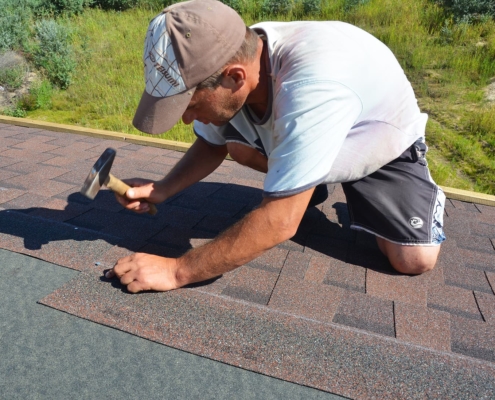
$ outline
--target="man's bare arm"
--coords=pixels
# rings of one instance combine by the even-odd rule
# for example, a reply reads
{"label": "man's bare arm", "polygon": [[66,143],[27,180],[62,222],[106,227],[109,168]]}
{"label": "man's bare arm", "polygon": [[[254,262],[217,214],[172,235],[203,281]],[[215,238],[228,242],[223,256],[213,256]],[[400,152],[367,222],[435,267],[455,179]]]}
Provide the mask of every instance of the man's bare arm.
{"label": "man's bare arm", "polygon": [[[125,181],[132,187],[126,194],[126,197],[116,196],[119,203],[128,209],[141,213],[149,211],[148,201],[152,203],[158,203],[162,202],[204,178],[216,170],[225,158],[227,154],[227,146],[211,146],[203,140],[198,138],[184,155],[167,175],[161,181],[153,181],[142,179],[130,179]],[[147,201],[140,201],[142,199]]]}
{"label": "man's bare arm", "polygon": [[159,184],[167,198],[171,197],[193,184],[199,181],[209,175],[218,168],[227,155],[227,148],[225,145],[221,146],[214,146],[210,145],[202,139],[198,138],[165,178],[160,181]]}
{"label": "man's bare arm", "polygon": [[303,216],[314,189],[285,198],[265,199],[259,208],[253,211],[218,237],[205,245],[191,250],[183,256],[177,259],[166,258],[142,253],[137,253],[119,260],[115,267],[108,273],[107,277],[119,276],[122,284],[126,285],[130,292],[137,292],[145,290],[155,290],[162,291],[174,289],[191,283],[198,282],[217,276],[234,269],[252,260],[264,252],[294,235]]}

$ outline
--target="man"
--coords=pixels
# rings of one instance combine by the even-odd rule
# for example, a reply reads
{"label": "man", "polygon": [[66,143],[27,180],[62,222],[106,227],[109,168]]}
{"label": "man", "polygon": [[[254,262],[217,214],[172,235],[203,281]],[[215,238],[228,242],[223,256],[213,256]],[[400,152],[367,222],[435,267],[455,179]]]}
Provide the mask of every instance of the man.
{"label": "man", "polygon": [[342,182],[351,216],[351,227],[375,234],[379,247],[397,271],[408,274],[420,274],[434,267],[444,235],[442,229],[442,217],[445,197],[431,179],[425,160],[426,146],[423,140],[427,116],[419,111],[412,88],[392,53],[379,41],[360,29],[341,22],[271,22],[258,24],[248,29],[235,11],[215,0],[195,0],[168,7],[149,24],[144,53],[146,88],[132,123],[142,131],[156,134],[168,130],[181,118],[187,125],[193,122],[197,140],[168,175],[158,183],[139,179],[130,181],[132,188],[118,201],[127,208],[140,213],[148,211],[148,202],[159,203],[205,177],[216,169],[228,154],[239,163],[266,173],[263,201],[260,206],[209,243],[174,259],[139,253],[123,258],[107,273],[107,277],[117,276],[130,292],[145,290],[169,290],[217,276],[244,264],[294,235],[317,186],[322,184]]}

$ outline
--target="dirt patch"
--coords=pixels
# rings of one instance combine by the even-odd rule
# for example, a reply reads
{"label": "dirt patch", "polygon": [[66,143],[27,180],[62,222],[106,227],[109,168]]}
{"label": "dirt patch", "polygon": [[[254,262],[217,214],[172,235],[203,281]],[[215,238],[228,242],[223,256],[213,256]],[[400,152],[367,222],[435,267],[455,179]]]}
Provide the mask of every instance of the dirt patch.
{"label": "dirt patch", "polygon": [[9,51],[0,55],[0,71],[3,71],[14,68],[19,68],[23,71],[22,84],[18,87],[14,89],[9,88],[7,85],[0,82],[0,111],[6,108],[14,106],[16,103],[18,98],[28,92],[33,82],[37,80],[37,74],[31,71],[27,62],[21,55],[12,51]]}
{"label": "dirt patch", "polygon": [[491,102],[495,103],[495,78],[492,78],[490,83],[485,90],[486,98],[489,102]]}

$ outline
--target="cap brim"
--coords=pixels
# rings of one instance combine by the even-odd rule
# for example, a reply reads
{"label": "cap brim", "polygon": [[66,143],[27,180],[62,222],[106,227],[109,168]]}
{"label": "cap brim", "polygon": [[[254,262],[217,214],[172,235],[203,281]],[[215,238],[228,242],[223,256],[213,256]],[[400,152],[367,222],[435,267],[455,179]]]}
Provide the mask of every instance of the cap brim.
{"label": "cap brim", "polygon": [[184,92],[168,97],[156,97],[149,95],[145,90],[143,94],[137,109],[132,123],[140,131],[151,134],[160,134],[169,130],[179,121],[186,109],[196,88],[192,88]]}

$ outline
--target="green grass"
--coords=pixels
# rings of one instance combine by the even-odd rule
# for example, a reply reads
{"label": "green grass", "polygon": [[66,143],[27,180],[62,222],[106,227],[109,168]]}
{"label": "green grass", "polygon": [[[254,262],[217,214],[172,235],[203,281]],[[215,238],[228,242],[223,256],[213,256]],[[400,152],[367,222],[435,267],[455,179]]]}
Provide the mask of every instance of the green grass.
{"label": "green grass", "polygon": [[[157,12],[136,9],[125,12],[108,12],[96,9],[87,9],[84,14],[70,20],[71,26],[75,30],[74,45],[78,50],[78,64],[73,84],[66,90],[58,90],[53,94],[51,110],[36,110],[28,113],[28,117],[41,120],[141,135],[143,135],[130,124],[144,87],[142,55],[145,31],[150,20]],[[189,127],[180,124],[171,131],[160,137],[186,142],[192,142],[194,135]]]}
{"label": "green grass", "polygon": [[[430,147],[429,160],[433,177],[439,184],[488,193],[495,194],[495,104],[485,101],[484,89],[495,75],[495,22],[490,20],[474,25],[456,25],[430,0],[372,0],[364,4],[348,7],[349,0],[323,0],[323,8],[317,19],[348,21],[365,29],[387,44],[398,58],[415,90],[420,107],[430,117],[427,129],[427,141]],[[142,67],[142,55],[144,35],[149,21],[159,10],[134,9],[124,12],[105,12],[95,9],[88,9],[81,15],[66,21],[75,31],[78,65],[73,84],[65,91],[56,91],[52,97],[52,109],[29,111],[27,117],[37,119],[141,135],[130,123],[144,87]],[[243,17],[247,25],[263,20],[280,20],[313,19],[317,17],[303,15],[301,3],[297,3],[289,14],[272,17],[260,13],[262,1],[244,0]],[[179,123],[175,128],[161,136],[167,139],[191,142],[194,138],[191,128]]]}

